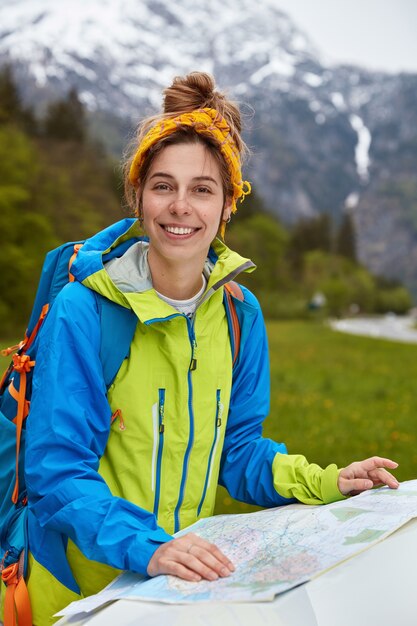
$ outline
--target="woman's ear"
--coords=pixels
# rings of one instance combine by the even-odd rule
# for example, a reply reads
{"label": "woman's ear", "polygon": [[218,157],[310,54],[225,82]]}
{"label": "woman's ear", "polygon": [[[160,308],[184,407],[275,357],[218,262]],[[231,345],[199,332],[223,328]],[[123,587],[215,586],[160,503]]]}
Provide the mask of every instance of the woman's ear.
{"label": "woman's ear", "polygon": [[141,215],[141,206],[142,194],[141,189],[139,183],[138,183],[134,185],[135,193],[135,213],[136,217],[140,217]]}
{"label": "woman's ear", "polygon": [[226,222],[230,221],[232,210],[232,198],[230,197],[226,199],[222,214],[222,221]]}

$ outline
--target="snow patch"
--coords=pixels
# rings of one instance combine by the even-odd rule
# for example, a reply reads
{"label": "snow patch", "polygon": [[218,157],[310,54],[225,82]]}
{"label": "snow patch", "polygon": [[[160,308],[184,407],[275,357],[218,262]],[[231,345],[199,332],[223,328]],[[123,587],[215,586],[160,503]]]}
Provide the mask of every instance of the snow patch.
{"label": "snow patch", "polygon": [[303,77],[304,82],[306,82],[309,86],[313,87],[317,87],[321,85],[322,85],[323,81],[322,77],[318,76],[317,74],[309,73],[305,73]]}
{"label": "snow patch", "polygon": [[346,198],[344,204],[345,208],[349,210],[350,209],[351,210],[355,208],[358,204],[360,196],[358,192],[351,192]]}
{"label": "snow patch", "polygon": [[291,42],[292,48],[297,51],[304,51],[308,48],[308,44],[304,35],[300,33],[298,33],[292,38]]}
{"label": "snow patch", "polygon": [[268,57],[270,52],[270,43],[267,39],[261,42],[257,41],[249,41],[249,40],[245,42],[245,45],[238,49],[235,53],[234,58],[241,62],[246,62],[256,57],[260,58],[264,57]]}
{"label": "snow patch", "polygon": [[358,140],[355,149],[355,157],[357,172],[360,178],[366,183],[369,179],[369,167],[370,163],[369,150],[372,139],[370,131],[364,124],[362,118],[355,114],[351,114],[349,117],[350,124],[357,134]]}
{"label": "snow patch", "polygon": [[48,80],[48,76],[45,69],[42,65],[38,64],[37,66],[36,64],[32,66],[32,73],[35,79],[35,81],[38,87],[43,87],[47,84]]}
{"label": "snow patch", "polygon": [[250,78],[250,82],[254,85],[260,84],[263,80],[269,76],[274,75],[278,75],[286,77],[291,77],[294,73],[294,65],[288,63],[278,58],[275,58],[255,72]]}
{"label": "snow patch", "polygon": [[79,94],[79,98],[82,103],[86,106],[88,110],[93,111],[96,109],[96,99],[94,95],[90,92],[84,91]]}
{"label": "snow patch", "polygon": [[330,98],[334,106],[338,111],[345,112],[347,107],[343,96],[340,92],[333,92],[330,94]]}

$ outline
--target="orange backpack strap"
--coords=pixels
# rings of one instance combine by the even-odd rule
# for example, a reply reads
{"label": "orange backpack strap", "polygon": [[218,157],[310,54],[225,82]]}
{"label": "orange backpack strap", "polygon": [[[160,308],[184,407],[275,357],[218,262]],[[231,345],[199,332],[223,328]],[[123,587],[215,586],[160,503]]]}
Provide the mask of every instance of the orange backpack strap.
{"label": "orange backpack strap", "polygon": [[46,304],[42,307],[40,315],[36,324],[34,328],[29,337],[26,335],[22,346],[26,352],[32,344],[36,337],[38,333],[49,310],[49,304]]}
{"label": "orange backpack strap", "polygon": [[27,402],[26,397],[27,373],[35,366],[35,361],[31,360],[29,355],[24,354],[20,355],[16,353],[13,357],[13,367],[20,375],[20,380],[19,389],[17,392],[17,414],[15,419],[16,429],[16,475],[14,491],[12,497],[12,501],[16,504],[18,500],[19,484],[18,472],[19,466],[19,459],[21,436],[23,426],[23,422],[27,415]]}
{"label": "orange backpack strap", "polygon": [[69,282],[74,282],[75,279],[70,270],[71,270],[72,265],[75,260],[77,255],[83,244],[74,244],[74,251],[71,257],[70,258],[68,265],[68,272]]}
{"label": "orange backpack strap", "polygon": [[22,552],[18,562],[14,563],[3,569],[2,574],[2,579],[6,586],[4,606],[4,626],[32,626],[32,616],[29,596],[26,584],[23,575],[23,571],[24,552]]}
{"label": "orange backpack strap", "polygon": [[13,350],[17,348],[17,352],[12,357],[12,361],[9,367],[4,374],[0,383],[0,391],[4,387],[12,371],[19,372],[19,389],[15,388],[13,379],[9,382],[8,389],[10,396],[17,402],[17,412],[15,417],[12,421],[16,426],[16,477],[12,500],[15,505],[18,501],[19,481],[18,477],[19,467],[19,458],[22,430],[24,421],[28,415],[30,403],[26,398],[27,380],[27,375],[35,365],[35,361],[31,359],[29,355],[25,354],[35,339],[48,311],[49,305],[45,304],[42,309],[38,320],[30,336],[26,334],[24,339],[16,346],[11,347],[1,351],[3,356],[9,355]]}
{"label": "orange backpack strap", "polygon": [[239,354],[241,333],[240,330],[240,326],[234,301],[234,298],[244,302],[244,295],[240,286],[236,282],[232,281],[225,284],[224,291],[230,315],[230,321],[229,328],[233,336],[233,366],[234,366]]}

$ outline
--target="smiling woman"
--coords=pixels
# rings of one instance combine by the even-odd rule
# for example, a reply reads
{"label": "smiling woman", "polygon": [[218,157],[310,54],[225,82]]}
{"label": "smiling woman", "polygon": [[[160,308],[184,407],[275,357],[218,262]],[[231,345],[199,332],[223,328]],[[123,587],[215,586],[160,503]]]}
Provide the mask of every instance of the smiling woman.
{"label": "smiling woman", "polygon": [[[310,504],[326,503],[380,484],[399,485],[385,468],[396,468],[395,462],[377,457],[353,464],[339,471],[334,464],[323,469],[299,455],[288,455],[285,445],[262,437],[262,425],[269,409],[269,370],[267,340],[262,314],[255,296],[232,281],[242,272],[254,270],[253,263],[226,247],[223,237],[228,219],[251,188],[240,173],[243,149],[238,108],[215,89],[211,76],[195,73],[175,80],[165,93],[164,113],[141,125],[137,143],[126,166],[126,195],[138,218],[122,220],[85,242],[71,267],[72,282],[59,293],[41,329],[26,434],[25,472],[28,508],[28,590],[32,605],[34,626],[54,623],[53,615],[71,601],[98,591],[123,569],[150,575],[173,574],[189,581],[212,580],[231,575],[235,568],[228,556],[196,534],[172,535],[213,512],[217,485],[222,484],[234,498],[268,508],[297,500]],[[113,381],[104,376],[107,364],[102,349],[102,335],[117,343],[124,334],[122,310],[134,322],[122,365]],[[103,306],[114,311],[113,326],[102,324]]]}

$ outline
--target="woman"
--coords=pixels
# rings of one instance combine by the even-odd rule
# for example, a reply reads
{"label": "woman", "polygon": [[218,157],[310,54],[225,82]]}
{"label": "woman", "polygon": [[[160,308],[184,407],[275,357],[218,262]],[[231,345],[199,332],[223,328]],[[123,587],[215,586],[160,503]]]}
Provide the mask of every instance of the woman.
{"label": "woman", "polygon": [[[228,249],[216,235],[223,233],[238,200],[251,191],[241,177],[240,158],[244,148],[240,135],[240,116],[237,107],[216,90],[210,75],[195,73],[178,79],[165,91],[164,112],[143,125],[127,171],[126,191],[147,237],[137,236],[136,225],[122,221],[86,242],[71,269],[76,280],[60,293],[43,327],[27,431],[26,475],[29,501],[29,586],[35,625],[53,623],[53,614],[74,599],[97,592],[122,569],[155,575],[169,573],[191,581],[229,576],[234,568],[225,554],[191,532],[174,540],[171,534],[212,513],[217,483],[223,484],[234,498],[268,507],[297,500],[307,503],[327,503],[382,483],[397,488],[398,483],[384,468],[396,468],[395,462],[375,457],[338,470],[334,464],[323,470],[299,455],[287,455],[284,445],[262,438],[262,423],[268,411],[269,379],[266,336],[261,312],[254,295],[242,287],[243,299],[234,301],[242,338],[237,361],[233,366],[223,286],[254,265]],[[134,311],[138,320],[130,351],[108,391],[104,382],[100,357],[100,321],[96,293]]]}

